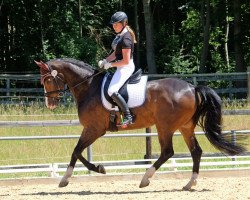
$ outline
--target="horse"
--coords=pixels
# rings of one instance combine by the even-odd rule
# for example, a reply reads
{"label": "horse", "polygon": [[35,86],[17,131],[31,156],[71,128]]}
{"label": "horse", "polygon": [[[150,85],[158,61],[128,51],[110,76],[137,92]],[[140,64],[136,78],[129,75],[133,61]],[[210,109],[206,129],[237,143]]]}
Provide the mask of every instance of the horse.
{"label": "horse", "polygon": [[[148,186],[152,177],[162,164],[174,155],[172,139],[175,132],[179,130],[183,137],[192,157],[193,163],[191,178],[182,190],[189,190],[196,185],[199,172],[202,150],[195,136],[194,130],[196,125],[200,125],[204,131],[206,136],[212,145],[222,152],[229,155],[235,155],[243,153],[246,149],[241,145],[232,143],[227,138],[223,136],[221,128],[222,120],[222,100],[212,88],[205,86],[195,86],[183,80],[172,78],[165,78],[156,80],[149,80],[146,85],[146,95],[144,103],[140,106],[131,109],[131,111],[136,117],[134,123],[125,128],[128,130],[146,128],[155,125],[158,135],[161,151],[159,158],[148,168],[143,176],[139,186],[141,188]],[[65,58],[49,60],[45,63],[41,61],[35,63],[40,67],[41,83],[44,87],[45,95],[45,104],[50,109],[54,109],[58,106],[60,97],[65,90],[69,90],[74,97],[78,112],[79,121],[84,128],[74,149],[69,164],[65,173],[59,183],[59,187],[64,187],[68,185],[69,179],[72,175],[77,160],[80,160],[87,169],[98,173],[107,174],[103,165],[94,165],[83,157],[82,152],[100,137],[110,130],[110,120],[109,111],[102,106],[101,97],[101,87],[104,73],[95,69],[89,64],[73,59]],[[117,131],[124,130],[123,127],[117,127]],[[65,83],[69,88],[65,89]],[[119,111],[115,113],[119,116]]]}

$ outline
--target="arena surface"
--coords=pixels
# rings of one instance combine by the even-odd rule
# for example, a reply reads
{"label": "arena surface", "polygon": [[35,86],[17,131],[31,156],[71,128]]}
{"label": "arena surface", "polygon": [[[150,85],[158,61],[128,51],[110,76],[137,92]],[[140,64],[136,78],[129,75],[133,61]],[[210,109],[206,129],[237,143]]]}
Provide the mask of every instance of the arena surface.
{"label": "arena surface", "polygon": [[233,170],[231,171],[219,171],[201,172],[200,175],[197,186],[191,191],[183,191],[182,188],[188,181],[191,173],[184,173],[157,174],[152,178],[149,186],[141,189],[137,186],[139,186],[142,175],[122,175],[116,176],[110,175],[74,177],[70,181],[69,185],[64,188],[58,188],[59,179],[46,178],[34,179],[26,179],[4,180],[0,180],[0,200],[38,200],[42,199],[51,200],[77,200],[81,199],[92,200],[120,200],[124,199],[129,200],[147,199],[160,200],[166,199],[171,200],[205,200],[209,199],[214,200],[250,200],[250,170]]}

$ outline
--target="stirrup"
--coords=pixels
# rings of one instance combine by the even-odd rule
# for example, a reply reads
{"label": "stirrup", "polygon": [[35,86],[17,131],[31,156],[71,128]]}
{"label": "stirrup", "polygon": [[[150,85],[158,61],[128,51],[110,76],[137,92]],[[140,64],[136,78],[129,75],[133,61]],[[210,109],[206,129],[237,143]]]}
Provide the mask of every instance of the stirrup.
{"label": "stirrup", "polygon": [[121,114],[121,123],[117,124],[117,126],[123,128],[127,128],[127,126],[133,124],[133,117],[131,116],[132,117],[128,117],[131,119],[125,118],[124,120]]}

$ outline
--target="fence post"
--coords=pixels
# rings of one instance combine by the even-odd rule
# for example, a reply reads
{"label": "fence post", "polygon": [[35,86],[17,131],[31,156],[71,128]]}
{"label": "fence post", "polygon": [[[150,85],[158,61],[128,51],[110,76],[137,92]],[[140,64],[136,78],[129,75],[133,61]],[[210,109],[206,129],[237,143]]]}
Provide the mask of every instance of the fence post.
{"label": "fence post", "polygon": [[6,96],[10,96],[10,79],[7,78],[6,81]]}
{"label": "fence post", "polygon": [[232,91],[233,85],[232,81],[229,81],[229,98],[232,99],[233,99],[233,95]]}
{"label": "fence post", "polygon": [[[90,162],[92,162],[93,159],[92,154],[92,145],[91,145],[87,147],[87,160]],[[91,172],[89,169],[88,173],[90,174]]]}
{"label": "fence post", "polygon": [[248,101],[250,101],[250,67],[247,67],[247,74],[248,88]]}
{"label": "fence post", "polygon": [[55,177],[59,177],[59,173],[57,172],[58,170],[58,164],[54,163],[51,165],[52,172],[51,170],[50,177],[55,178]]}
{"label": "fence post", "polygon": [[196,86],[198,85],[197,81],[197,77],[195,76],[191,79],[193,79],[193,85]]}
{"label": "fence post", "polygon": [[[151,136],[147,136],[146,139],[146,156],[145,154],[144,159],[151,159],[152,157],[152,153],[151,140]],[[151,133],[151,127],[147,127],[149,128],[146,128],[146,133]],[[151,163],[150,161],[149,163]]]}
{"label": "fence post", "polygon": [[[236,136],[236,131],[235,130],[231,130],[231,143],[232,141],[233,145],[236,145],[236,139],[237,141]],[[234,157],[233,156],[232,161],[235,161],[237,159]]]}

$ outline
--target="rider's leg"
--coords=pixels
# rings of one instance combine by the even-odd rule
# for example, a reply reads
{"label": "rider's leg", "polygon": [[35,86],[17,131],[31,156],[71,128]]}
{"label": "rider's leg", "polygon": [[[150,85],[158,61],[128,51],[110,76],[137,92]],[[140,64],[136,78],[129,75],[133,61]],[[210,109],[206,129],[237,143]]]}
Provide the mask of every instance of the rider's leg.
{"label": "rider's leg", "polygon": [[115,101],[120,108],[124,114],[124,124],[128,124],[132,122],[132,117],[131,115],[128,107],[127,104],[124,99],[118,92],[119,90],[124,84],[132,74],[134,71],[134,64],[132,60],[131,60],[130,64],[122,67],[118,67],[111,81],[108,91],[109,96]]}
{"label": "rider's leg", "polygon": [[132,116],[129,109],[127,104],[124,99],[119,93],[116,92],[112,94],[111,97],[116,103],[120,108],[122,111],[124,115],[124,118],[122,124],[123,125],[131,124],[133,120],[132,117]]}

